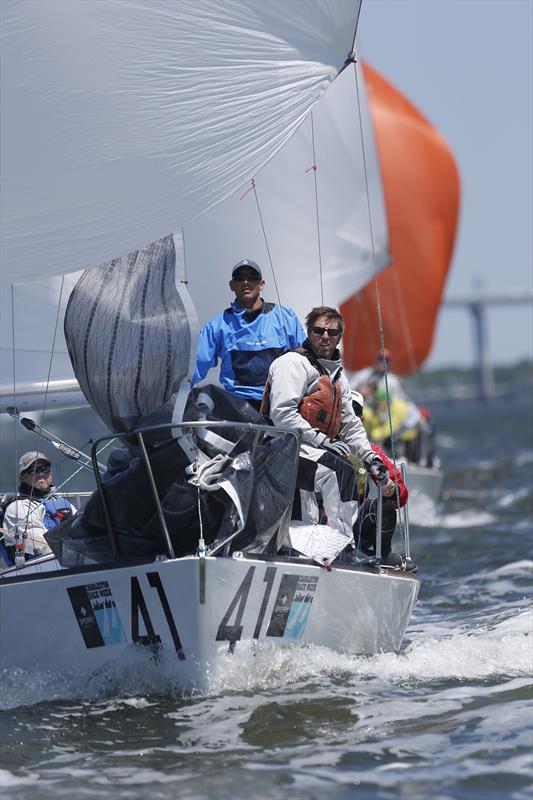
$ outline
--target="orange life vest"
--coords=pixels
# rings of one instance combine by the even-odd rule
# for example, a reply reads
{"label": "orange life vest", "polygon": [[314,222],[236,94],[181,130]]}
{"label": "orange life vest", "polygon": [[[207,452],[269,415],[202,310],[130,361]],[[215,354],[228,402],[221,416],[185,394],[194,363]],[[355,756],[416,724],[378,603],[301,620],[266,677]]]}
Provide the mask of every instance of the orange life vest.
{"label": "orange life vest", "polygon": [[[329,373],[319,361],[315,354],[303,347],[293,351],[307,358],[320,374],[310,394],[305,396],[299,403],[298,410],[302,417],[313,427],[324,433],[330,438],[334,438],[339,432],[342,425],[342,388],[338,381],[343,368],[337,370],[332,381]],[[268,419],[270,411],[270,385],[267,381],[261,404],[260,413]]]}
{"label": "orange life vest", "polygon": [[300,414],[314,428],[318,429],[330,438],[334,438],[339,433],[342,423],[341,417],[342,405],[342,392],[340,384],[335,378],[332,382],[330,375],[321,375],[316,382],[313,391],[302,399],[298,408]]}

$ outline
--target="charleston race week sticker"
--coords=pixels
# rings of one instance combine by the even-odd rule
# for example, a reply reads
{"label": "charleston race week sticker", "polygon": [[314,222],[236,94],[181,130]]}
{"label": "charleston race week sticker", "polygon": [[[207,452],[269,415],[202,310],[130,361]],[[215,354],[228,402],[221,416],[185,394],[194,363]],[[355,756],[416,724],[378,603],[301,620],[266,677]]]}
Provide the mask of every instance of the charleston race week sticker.
{"label": "charleston race week sticker", "polygon": [[80,630],[87,648],[101,647],[107,645],[114,645],[127,642],[126,637],[120,616],[107,580],[87,585],[72,587],[67,590]]}
{"label": "charleston race week sticker", "polygon": [[313,576],[300,576],[284,574],[281,580],[268,629],[266,635],[268,636],[298,639],[302,636],[309,616],[319,577]]}

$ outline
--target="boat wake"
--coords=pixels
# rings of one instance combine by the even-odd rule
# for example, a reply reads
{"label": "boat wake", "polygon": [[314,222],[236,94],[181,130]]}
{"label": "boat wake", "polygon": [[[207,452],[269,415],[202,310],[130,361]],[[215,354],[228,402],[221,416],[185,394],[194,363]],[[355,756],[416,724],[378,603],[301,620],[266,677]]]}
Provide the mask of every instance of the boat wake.
{"label": "boat wake", "polygon": [[369,689],[374,681],[400,686],[405,684],[420,685],[438,681],[484,681],[529,676],[533,655],[532,614],[530,610],[517,610],[505,617],[486,618],[483,625],[460,626],[459,633],[448,627],[441,629],[430,622],[422,623],[405,649],[399,653],[385,653],[372,656],[356,656],[337,653],[325,647],[290,644],[283,648],[265,643],[258,644],[240,643],[233,654],[229,653],[221,658],[216,670],[209,675],[207,691],[185,689],[176,671],[176,659],[170,655],[155,660],[136,648],[120,659],[111,663],[82,683],[77,675],[61,675],[40,671],[6,670],[0,677],[0,710],[59,700],[90,702],[112,700],[123,703],[125,699],[169,695],[182,698],[232,694],[250,694],[299,688],[307,684],[341,683],[357,690]]}
{"label": "boat wake", "polygon": [[496,521],[496,517],[488,511],[482,511],[475,509],[464,510],[454,513],[444,513],[433,504],[428,503],[424,508],[417,509],[416,515],[411,515],[411,520],[413,524],[419,527],[426,527],[446,529],[475,528],[494,523]]}

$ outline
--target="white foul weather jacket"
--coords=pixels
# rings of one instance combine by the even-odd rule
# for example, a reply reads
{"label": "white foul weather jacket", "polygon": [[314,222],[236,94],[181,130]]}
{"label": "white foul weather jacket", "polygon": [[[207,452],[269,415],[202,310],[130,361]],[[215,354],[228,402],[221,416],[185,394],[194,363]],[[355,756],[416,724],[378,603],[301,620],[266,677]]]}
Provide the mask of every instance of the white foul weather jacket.
{"label": "white foul weather jacket", "polygon": [[[5,529],[4,542],[5,546],[13,546],[16,542],[15,536],[18,532],[24,541],[26,554],[37,556],[45,555],[52,552],[44,536],[50,531],[45,522],[45,517],[47,510],[41,499],[24,497],[16,500],[6,507],[2,525]],[[72,514],[76,514],[76,508],[68,502]],[[56,495],[50,495],[52,499]]]}
{"label": "white foul weather jacket", "polygon": [[[274,425],[300,431],[302,439],[301,454],[314,460],[318,460],[324,451],[321,446],[326,438],[325,434],[313,427],[299,414],[298,407],[303,397],[311,393],[320,376],[319,371],[311,363],[307,357],[296,352],[288,352],[275,360],[270,366],[267,381],[270,387],[269,402],[269,417]],[[369,463],[376,456],[372,450],[362,423],[355,415],[352,406],[350,385],[342,370],[340,357],[331,360],[317,359],[333,378],[341,370],[339,381],[342,391],[342,409],[341,418],[342,424],[337,438],[347,443],[353,455],[363,462]]]}

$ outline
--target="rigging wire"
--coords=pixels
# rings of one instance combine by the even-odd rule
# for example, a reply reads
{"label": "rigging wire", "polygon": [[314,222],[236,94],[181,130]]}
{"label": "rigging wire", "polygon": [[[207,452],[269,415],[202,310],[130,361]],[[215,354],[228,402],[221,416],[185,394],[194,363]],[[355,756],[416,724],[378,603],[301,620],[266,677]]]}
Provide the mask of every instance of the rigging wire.
{"label": "rigging wire", "polygon": [[[14,284],[11,284],[11,311],[12,333],[12,359],[13,381],[13,398],[15,409],[17,404],[16,395],[16,377],[15,318]],[[18,449],[18,441],[16,420],[14,420],[15,430],[14,445],[15,443],[15,481],[17,500],[17,511],[18,509],[18,489],[20,481],[20,476],[18,472],[18,461],[17,457]],[[31,502],[33,493],[33,487],[31,487],[28,509],[24,523],[24,531],[22,534],[22,545],[23,551],[25,547],[25,542],[28,536],[27,531],[29,516],[32,510]],[[18,549],[19,533],[18,523],[15,528],[15,548]]]}
{"label": "rigging wire", "polygon": [[282,305],[273,262],[267,237],[259,200],[255,179],[252,178],[251,185],[251,189],[253,190],[262,231],[264,239],[270,266],[273,277],[275,290],[278,304],[280,308],[280,313],[289,351],[291,348],[290,341],[285,318],[284,310]]}
{"label": "rigging wire", "polygon": [[320,221],[318,195],[317,182],[317,168],[315,144],[314,123],[313,111],[311,111],[310,115],[313,159],[313,164],[312,168],[314,176],[315,207],[316,213],[317,235],[319,267],[320,290],[321,296],[321,305],[324,306],[324,298],[323,277],[321,244],[320,227]]}
{"label": "rigging wire", "polygon": [[396,303],[399,309],[400,317],[400,322],[404,340],[408,356],[411,372],[416,372],[418,367],[409,324],[407,317],[403,295],[399,278],[398,271],[393,262],[392,267],[393,283],[396,296]]}
{"label": "rigging wire", "polygon": [[[81,465],[73,472],[64,479],[58,486],[54,487],[54,493],[58,492],[61,489],[71,481],[75,477],[86,468]],[[97,449],[96,455],[100,454],[110,446],[115,443],[115,439],[112,439],[104,445],[98,450]],[[93,441],[89,439],[87,443],[83,445],[79,448],[81,450]]]}
{"label": "rigging wire", "polygon": [[[396,451],[393,432],[390,396],[388,382],[388,373],[387,362],[385,358],[385,343],[382,311],[375,254],[375,245],[371,211],[367,162],[363,131],[359,83],[356,66],[354,70],[359,124],[362,150],[363,169],[366,193],[367,211],[371,243],[372,257],[376,295],[376,305],[379,329],[380,349],[384,370],[385,388],[387,399],[387,407],[391,447],[391,452],[395,475],[395,494],[397,507],[400,508],[400,499],[398,481],[396,475],[397,466]],[[401,534],[405,551],[405,532],[400,518]]]}
{"label": "rigging wire", "polygon": [[50,381],[56,341],[57,331],[61,307],[65,276],[62,275],[58,302],[51,350],[49,364],[47,379],[46,380],[45,393],[42,412],[43,418],[43,422],[46,414],[48,395]]}
{"label": "rigging wire", "polygon": [[[45,387],[45,393],[42,410],[43,420],[46,413],[47,402],[53,361],[60,313],[64,282],[64,276],[63,274],[61,282],[54,329],[47,377]],[[17,408],[16,397],[16,361],[15,354],[16,350],[15,345],[15,319],[14,286],[12,283],[11,288],[12,335],[12,353],[14,407]],[[30,491],[28,507],[24,523],[26,530],[28,525],[29,517],[33,510],[32,505],[34,490],[33,484]],[[14,416],[15,434],[15,455],[18,451],[17,440],[17,418]],[[16,473],[15,485],[19,485],[20,478],[17,467],[15,467]],[[27,539],[27,534],[23,534],[23,539]],[[53,493],[51,491],[46,497]],[[14,463],[18,463],[16,459]]]}
{"label": "rigging wire", "polygon": [[[14,300],[14,284],[11,284],[11,315],[12,337],[12,361],[13,383],[13,400],[15,409],[17,404],[16,397],[16,379],[15,336],[15,316],[14,309],[15,305]],[[14,420],[15,432],[14,438],[15,450],[15,456],[18,451],[18,439],[17,435],[18,431],[16,419]],[[16,456],[14,461],[15,477],[14,485],[18,487],[17,462]]]}
{"label": "rigging wire", "polygon": [[370,325],[369,316],[366,305],[363,300],[359,292],[355,296],[355,300],[358,307],[357,312],[360,318],[362,318],[363,323],[362,327],[365,335],[367,348],[371,352],[373,352],[375,348],[374,338],[371,332]]}

